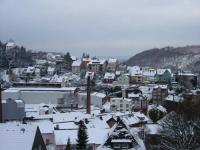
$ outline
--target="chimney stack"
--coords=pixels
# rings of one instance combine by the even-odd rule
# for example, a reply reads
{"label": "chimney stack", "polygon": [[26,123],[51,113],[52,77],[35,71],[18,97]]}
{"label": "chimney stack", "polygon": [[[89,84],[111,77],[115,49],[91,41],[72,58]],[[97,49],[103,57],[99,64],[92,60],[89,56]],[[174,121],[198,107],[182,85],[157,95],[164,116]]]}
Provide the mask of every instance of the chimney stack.
{"label": "chimney stack", "polygon": [[2,112],[3,114],[2,101],[2,91],[1,82],[0,85],[0,123],[3,123],[3,115]]}
{"label": "chimney stack", "polygon": [[87,107],[86,105],[87,109],[86,107],[87,111],[87,114],[90,114],[91,112],[91,107],[90,109],[91,101],[91,93],[90,80],[90,76],[88,76],[87,81]]}

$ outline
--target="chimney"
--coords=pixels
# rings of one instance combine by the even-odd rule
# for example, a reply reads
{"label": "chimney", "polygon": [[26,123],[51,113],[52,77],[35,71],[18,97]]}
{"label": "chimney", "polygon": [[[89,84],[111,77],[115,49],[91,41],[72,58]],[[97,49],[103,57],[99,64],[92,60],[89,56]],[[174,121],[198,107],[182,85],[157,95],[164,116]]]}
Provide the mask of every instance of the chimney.
{"label": "chimney", "polygon": [[3,114],[2,101],[2,88],[0,83],[0,123],[4,122],[3,121],[3,115],[2,112]]}
{"label": "chimney", "polygon": [[87,109],[86,107],[87,111],[87,114],[90,114],[91,112],[91,107],[90,109],[91,101],[91,94],[90,96],[91,92],[90,81],[90,76],[88,76],[87,81],[87,107],[86,105]]}

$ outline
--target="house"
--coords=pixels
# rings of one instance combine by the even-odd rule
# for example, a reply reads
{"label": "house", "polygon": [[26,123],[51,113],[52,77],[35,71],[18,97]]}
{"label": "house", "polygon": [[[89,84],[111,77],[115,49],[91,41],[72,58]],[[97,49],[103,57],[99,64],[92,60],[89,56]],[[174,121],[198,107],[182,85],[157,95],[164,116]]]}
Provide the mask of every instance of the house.
{"label": "house", "polygon": [[72,73],[80,73],[81,69],[81,64],[83,63],[79,60],[75,60],[77,61],[73,61],[72,66]]}
{"label": "house", "polygon": [[130,128],[130,127],[127,126],[119,116],[117,119],[117,121],[113,127],[112,126],[111,130],[107,136],[107,138],[103,144],[99,147],[98,148],[97,150],[102,150],[109,149],[120,150],[124,149],[122,150],[130,149],[145,150],[145,147],[143,142],[136,133],[135,135]]}
{"label": "house", "polygon": [[30,76],[33,76],[35,72],[35,67],[28,67],[26,71],[26,74]]}
{"label": "house", "polygon": [[140,111],[146,113],[147,112],[148,104],[147,98],[145,97],[141,94],[139,94],[129,93],[128,96],[129,99],[132,99],[133,104],[132,111],[136,112]]}
{"label": "house", "polygon": [[130,80],[131,85],[132,84],[139,84],[143,82],[143,76],[141,68],[138,66],[132,66],[134,67],[130,67],[128,68]]}
{"label": "house", "polygon": [[115,112],[116,111],[124,112],[129,111],[131,111],[132,107],[132,103],[131,99],[126,98],[122,97],[120,98],[111,98],[110,100],[111,106],[111,110]]}
{"label": "house", "polygon": [[153,83],[155,79],[154,79],[156,72],[156,70],[152,68],[148,67],[144,67],[142,68],[143,80],[150,83]]}
{"label": "house", "polygon": [[178,72],[180,73],[176,74],[176,82],[178,82],[178,84],[182,86],[186,89],[189,89],[190,90],[197,87],[197,75],[193,74],[194,73],[184,72],[186,73],[182,72]]}
{"label": "house", "polygon": [[85,79],[89,78],[87,77],[90,76],[90,79],[93,80],[95,76],[95,74],[96,73],[92,72],[87,71],[85,75]]}
{"label": "house", "polygon": [[168,96],[168,86],[166,85],[157,85],[155,86],[154,87],[152,93],[152,97],[154,105],[155,104],[162,104],[163,100]]}
{"label": "house", "polygon": [[70,138],[71,146],[72,150],[76,150],[77,138],[78,128],[79,122],[81,119],[85,123],[88,136],[88,144],[87,142],[88,149],[92,150],[96,150],[104,141],[105,137],[107,136],[110,129],[107,123],[106,122],[109,116],[99,116],[86,114],[83,112],[69,112],[71,113],[66,113],[59,115],[55,114],[53,120],[56,125],[56,128],[54,128],[54,135],[56,150],[65,150],[67,143],[67,139]]}
{"label": "house", "polygon": [[88,57],[89,58],[84,57],[83,59],[82,57],[82,64],[81,69],[86,69],[88,65],[88,63],[92,60]]}
{"label": "house", "polygon": [[50,67],[50,65],[47,70],[48,75],[49,75],[53,76],[55,72],[55,68],[54,67]]}
{"label": "house", "polygon": [[0,149],[3,150],[47,150],[47,149],[43,140],[39,127],[31,125],[32,124],[23,124],[19,122],[6,122],[8,123],[4,123],[0,124],[0,138],[1,136],[0,145]]}
{"label": "house", "polygon": [[108,59],[107,70],[110,71],[115,72],[116,69],[118,64],[118,60],[113,58],[109,58],[111,59]]}
{"label": "house", "polygon": [[13,40],[9,40],[6,45],[6,50],[8,50],[16,47],[17,46],[14,42]]}
{"label": "house", "polygon": [[101,73],[105,71],[106,67],[106,60],[104,59],[94,59],[90,60],[90,62],[88,64],[88,70],[96,73]]}
{"label": "house", "polygon": [[115,73],[112,73],[106,72],[104,76],[103,81],[105,83],[112,83],[115,79]]}
{"label": "house", "polygon": [[26,121],[27,125],[28,124],[34,125],[39,127],[43,140],[48,150],[51,150],[50,147],[53,149],[55,147],[54,132],[54,125],[52,121],[49,120],[51,119],[37,119],[39,120],[35,119],[37,120]]}
{"label": "house", "polygon": [[[67,101],[65,102],[71,103],[71,99],[73,95],[76,95],[77,89],[76,87],[48,87],[37,87],[37,83],[32,85],[36,87],[28,87],[10,88],[8,89],[3,91],[2,94],[2,98],[4,99],[8,99],[10,98],[15,100],[18,99],[22,100],[27,104],[34,104],[47,103],[56,104],[60,103],[60,99],[63,99]],[[58,85],[56,84],[55,84],[56,86]]]}
{"label": "house", "polygon": [[181,95],[169,94],[168,96],[164,98],[163,102],[163,106],[167,109],[167,112],[176,111],[178,110],[180,105],[184,100],[184,99]]}
{"label": "house", "polygon": [[3,121],[14,120],[24,120],[22,119],[26,116],[25,109],[25,103],[21,100],[14,100],[10,98],[7,99],[2,101],[3,115]]}
{"label": "house", "polygon": [[155,83],[162,84],[169,84],[167,85],[171,84],[172,80],[172,74],[171,69],[157,69],[155,76]]}
{"label": "house", "polygon": [[116,79],[117,80],[113,82],[113,84],[118,85],[129,85],[129,76],[127,74],[123,74],[121,75]]}
{"label": "house", "polygon": [[147,124],[144,126],[145,140],[144,138],[146,148],[149,149],[161,149],[161,148],[162,132],[163,130],[162,126],[158,124]]}

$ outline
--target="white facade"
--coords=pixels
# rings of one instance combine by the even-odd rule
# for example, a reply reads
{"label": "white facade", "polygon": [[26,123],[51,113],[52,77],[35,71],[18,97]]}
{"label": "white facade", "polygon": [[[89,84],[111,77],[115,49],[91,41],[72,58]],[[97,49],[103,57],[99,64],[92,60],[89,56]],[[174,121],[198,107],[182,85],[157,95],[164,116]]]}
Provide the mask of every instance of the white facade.
{"label": "white facade", "polygon": [[122,112],[131,111],[132,105],[131,99],[123,98],[112,98],[110,99],[111,107],[112,111],[118,111]]}

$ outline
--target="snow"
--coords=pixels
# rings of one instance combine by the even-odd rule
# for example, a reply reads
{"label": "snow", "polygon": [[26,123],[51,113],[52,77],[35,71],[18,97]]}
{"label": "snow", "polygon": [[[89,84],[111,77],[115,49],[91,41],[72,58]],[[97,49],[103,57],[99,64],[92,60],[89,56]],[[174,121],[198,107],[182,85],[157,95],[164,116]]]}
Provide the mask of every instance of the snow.
{"label": "snow", "polygon": [[27,87],[25,88],[10,88],[2,92],[12,92],[16,93],[14,92],[25,91],[74,91],[78,88],[74,87],[68,87],[54,88],[43,88],[37,87],[39,88],[35,87],[34,88],[30,87],[32,88]]}
{"label": "snow", "polygon": [[164,99],[168,101],[181,102],[183,101],[183,97],[176,95],[169,95]]}
{"label": "snow", "polygon": [[145,127],[145,132],[148,134],[161,134],[162,128],[159,124],[146,124]]}
{"label": "snow", "polygon": [[115,74],[113,73],[106,72],[104,76],[104,79],[113,79],[114,81],[115,77]]}
{"label": "snow", "polygon": [[129,139],[112,139],[112,141],[110,142],[115,143],[115,142],[118,143],[122,143],[127,142],[131,143],[132,141]]}
{"label": "snow", "polygon": [[75,60],[77,61],[73,61],[72,66],[73,67],[80,67],[82,62],[79,60]]}
{"label": "snow", "polygon": [[91,72],[87,71],[85,77],[87,79],[89,75],[91,80],[94,78],[94,72]]}
{"label": "snow", "polygon": [[149,119],[143,114],[139,112],[133,112],[133,113],[122,116],[121,117],[124,122],[128,125],[132,125],[142,122],[147,122]]}
{"label": "snow", "polygon": [[137,94],[132,93],[128,94],[128,97],[131,98],[135,98],[140,96],[140,94]]}
{"label": "snow", "polygon": [[38,126],[36,126],[29,124],[22,124],[18,122],[10,122],[6,123],[0,124],[0,138],[1,136],[0,145],[0,149],[3,150],[27,150],[32,148],[33,142],[34,140],[37,127]]}
{"label": "snow", "polygon": [[108,63],[116,63],[117,61],[118,60],[114,58],[110,58],[108,61]]}
{"label": "snow", "polygon": [[91,118],[91,115],[89,114],[84,113],[86,112],[69,112],[67,113],[59,113],[53,114],[53,122],[56,123],[70,122],[71,121],[78,122],[83,119],[87,118]]}
{"label": "snow", "polygon": [[168,71],[171,75],[171,69],[157,69],[157,71],[156,71],[158,75],[162,75],[166,72],[164,71]]}
{"label": "snow", "polygon": [[148,107],[148,111],[150,111],[152,109],[157,109],[161,111],[162,112],[166,113],[167,112],[166,108],[162,107],[164,106],[158,105],[159,106],[152,104],[154,105],[149,105]]}
{"label": "snow", "polygon": [[153,87],[155,88],[153,89],[159,88],[163,89],[167,89],[167,85],[157,85]]}

